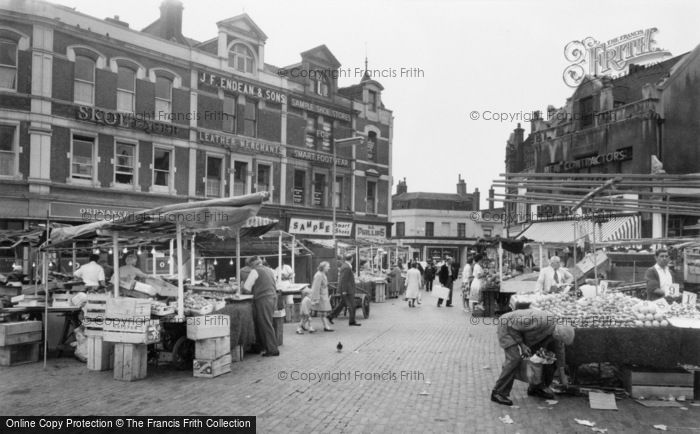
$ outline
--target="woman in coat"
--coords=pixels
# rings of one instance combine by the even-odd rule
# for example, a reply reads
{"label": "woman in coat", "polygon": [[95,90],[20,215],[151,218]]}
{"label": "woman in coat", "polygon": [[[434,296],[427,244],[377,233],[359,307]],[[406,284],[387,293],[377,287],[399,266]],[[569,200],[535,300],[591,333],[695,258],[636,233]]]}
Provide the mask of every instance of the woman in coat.
{"label": "woman in coat", "polygon": [[398,298],[404,287],[403,283],[402,272],[402,264],[400,260],[392,271],[391,276],[391,282],[389,288],[389,292],[388,297],[393,298]]}
{"label": "woman in coat", "polygon": [[422,280],[420,272],[416,267],[416,262],[409,263],[409,269],[406,276],[406,297],[408,300],[409,307],[415,307],[415,302],[419,295]]}
{"label": "woman in coat", "polygon": [[322,261],[319,265],[313,280],[311,290],[311,295],[312,309],[319,313],[323,321],[324,331],[330,332],[334,331],[330,326],[327,317],[332,310],[329,297],[327,273],[330,267],[329,263],[326,261]]}
{"label": "woman in coat", "polygon": [[482,267],[483,256],[477,254],[474,258],[474,265],[472,273],[473,277],[470,288],[469,299],[470,310],[474,313],[474,307],[479,303],[481,295],[481,289],[483,282],[483,278],[485,277],[485,273]]}

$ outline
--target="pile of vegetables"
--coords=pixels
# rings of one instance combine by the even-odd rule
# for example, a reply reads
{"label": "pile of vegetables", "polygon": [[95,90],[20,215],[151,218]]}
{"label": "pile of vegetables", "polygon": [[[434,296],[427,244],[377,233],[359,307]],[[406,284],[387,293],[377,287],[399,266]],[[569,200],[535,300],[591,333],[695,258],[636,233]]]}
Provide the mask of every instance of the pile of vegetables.
{"label": "pile of vegetables", "polygon": [[[532,303],[532,307],[551,312],[564,322],[578,328],[634,327],[665,327],[669,325],[667,316],[676,316],[675,312],[680,312],[679,307],[674,310],[667,310],[653,302],[645,301],[620,293],[609,293],[589,299],[577,299],[570,293],[563,294],[549,294],[536,297]],[[697,310],[691,306],[690,309]]]}

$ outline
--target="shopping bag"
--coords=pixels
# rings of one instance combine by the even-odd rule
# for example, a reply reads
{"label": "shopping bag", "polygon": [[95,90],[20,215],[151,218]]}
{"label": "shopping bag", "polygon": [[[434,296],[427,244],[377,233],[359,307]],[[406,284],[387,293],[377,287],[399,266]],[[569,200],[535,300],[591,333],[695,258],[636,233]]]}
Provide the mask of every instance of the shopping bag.
{"label": "shopping bag", "polygon": [[449,295],[449,289],[443,286],[435,286],[432,291],[434,296],[438,298],[444,299],[448,299]]}
{"label": "shopping bag", "polygon": [[516,371],[515,379],[525,382],[531,385],[540,385],[542,382],[542,375],[543,365],[538,363],[534,363],[528,359],[522,359],[520,365],[519,369],[520,370]]}

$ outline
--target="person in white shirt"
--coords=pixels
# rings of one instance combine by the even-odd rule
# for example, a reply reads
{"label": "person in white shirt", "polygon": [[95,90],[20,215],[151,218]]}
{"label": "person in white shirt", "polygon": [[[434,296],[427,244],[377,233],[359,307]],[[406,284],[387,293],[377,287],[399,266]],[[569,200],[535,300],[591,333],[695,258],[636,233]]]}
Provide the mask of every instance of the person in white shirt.
{"label": "person in white shirt", "polygon": [[656,300],[668,296],[668,293],[671,286],[675,281],[675,277],[668,266],[670,259],[668,251],[664,249],[660,249],[655,252],[656,264],[648,269],[645,274],[647,297],[648,300]]}
{"label": "person in white shirt", "polygon": [[549,267],[542,268],[536,284],[536,288],[538,291],[547,293],[560,291],[563,287],[572,283],[574,279],[573,275],[566,269],[561,267],[560,257],[554,256],[550,258]]}
{"label": "person in white shirt", "polygon": [[82,279],[87,290],[95,290],[99,287],[105,287],[105,275],[103,267],[98,264],[99,256],[93,253],[89,258],[89,262],[74,272],[74,276]]}
{"label": "person in white shirt", "polygon": [[275,271],[276,275],[280,281],[291,281],[295,273],[294,272],[290,265],[286,264],[282,264],[281,268],[278,266]]}

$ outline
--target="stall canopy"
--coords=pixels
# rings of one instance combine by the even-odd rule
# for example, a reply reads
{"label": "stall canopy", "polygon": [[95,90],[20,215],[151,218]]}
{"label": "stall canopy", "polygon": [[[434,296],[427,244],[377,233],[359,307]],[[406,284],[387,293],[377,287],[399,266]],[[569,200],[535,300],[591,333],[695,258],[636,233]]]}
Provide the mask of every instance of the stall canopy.
{"label": "stall canopy", "polygon": [[591,237],[595,229],[595,242],[606,242],[624,239],[636,238],[640,236],[640,216],[627,216],[613,217],[604,222],[599,224],[589,220],[575,220],[534,222],[515,238],[527,238],[543,244],[564,244],[569,245],[575,240],[586,236]]}
{"label": "stall canopy", "polygon": [[[46,225],[36,225],[28,229],[18,230],[4,230],[0,231],[0,249],[11,249],[23,245],[27,245],[34,247],[41,245],[46,241]],[[70,226],[65,224],[52,223],[49,227],[50,232],[55,229]]]}
{"label": "stall canopy", "polygon": [[112,234],[118,234],[120,244],[124,247],[134,247],[146,244],[166,244],[173,238],[178,223],[186,234],[200,234],[220,238],[235,237],[238,230],[252,234],[263,233],[276,223],[254,219],[263,202],[269,198],[269,192],[262,192],[244,196],[175,204],[132,213],[113,220],[104,220],[81,225],[54,229],[50,234],[49,245],[54,249],[74,243],[79,244],[89,244],[96,248],[112,245]]}

